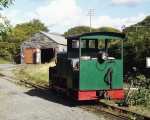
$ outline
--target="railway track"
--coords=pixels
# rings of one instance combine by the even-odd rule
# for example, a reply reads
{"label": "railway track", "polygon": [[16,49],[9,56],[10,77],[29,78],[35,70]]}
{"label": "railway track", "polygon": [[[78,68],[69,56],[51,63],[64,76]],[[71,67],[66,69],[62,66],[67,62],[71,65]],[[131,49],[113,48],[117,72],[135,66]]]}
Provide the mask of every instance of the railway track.
{"label": "railway track", "polygon": [[[102,102],[97,103],[99,104],[94,105],[90,106],[92,105],[85,106],[87,105],[83,106],[80,107],[88,111],[91,111],[99,113],[99,112],[105,114],[103,115],[110,118],[111,116],[111,120],[150,120],[150,117],[139,114],[128,110],[126,110],[122,108],[115,106],[110,105]],[[107,116],[108,115],[110,116]]]}
{"label": "railway track", "polygon": [[104,117],[110,120],[129,120],[130,118],[126,116],[120,115],[117,113],[113,112],[108,109],[106,109],[98,104],[97,105],[87,106],[86,105],[84,106],[79,107],[85,110],[93,112],[97,114],[101,113],[101,115],[102,113]]}
{"label": "railway track", "polygon": [[[116,106],[109,105],[105,103],[101,102],[98,103],[94,105],[87,105],[81,104],[83,105],[78,104],[80,105],[76,104],[81,108],[84,109],[84,110],[93,112],[97,114],[99,113],[103,113],[103,115],[107,118],[111,120],[131,120],[129,119],[134,120],[150,120],[150,117],[144,116],[124,109]],[[46,86],[38,85],[29,81],[23,80],[18,81],[22,84],[24,84],[24,86],[28,86],[29,88],[29,86],[33,88],[39,89],[43,94],[47,95],[49,90],[50,90],[49,86]],[[8,80],[12,82],[15,82],[16,84],[16,81],[14,81],[14,78],[10,77],[4,75],[3,78],[4,79]]]}

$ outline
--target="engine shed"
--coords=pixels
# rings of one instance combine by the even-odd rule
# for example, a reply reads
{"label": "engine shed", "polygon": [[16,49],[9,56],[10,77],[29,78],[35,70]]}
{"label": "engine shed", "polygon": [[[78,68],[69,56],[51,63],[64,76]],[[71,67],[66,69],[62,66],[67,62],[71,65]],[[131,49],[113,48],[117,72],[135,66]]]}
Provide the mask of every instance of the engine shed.
{"label": "engine shed", "polygon": [[56,58],[56,54],[60,52],[63,52],[67,50],[67,40],[62,35],[54,33],[40,32],[33,35],[33,36],[21,44],[21,64],[37,64],[48,63],[52,60]]}

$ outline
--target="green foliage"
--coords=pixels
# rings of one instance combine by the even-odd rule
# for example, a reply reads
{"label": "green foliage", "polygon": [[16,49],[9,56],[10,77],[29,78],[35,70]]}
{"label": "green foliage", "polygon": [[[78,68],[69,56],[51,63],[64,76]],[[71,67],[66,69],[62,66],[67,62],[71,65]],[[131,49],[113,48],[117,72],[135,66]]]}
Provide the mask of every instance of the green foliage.
{"label": "green foliage", "polygon": [[21,43],[26,40],[34,34],[39,32],[42,31],[48,31],[48,28],[42,23],[41,22],[41,21],[35,19],[31,21],[26,23],[16,25],[16,27],[12,29],[12,31],[10,35],[8,36],[7,41],[11,42],[20,43]]}
{"label": "green foliage", "polygon": [[150,19],[149,15],[146,19],[139,23],[130,27],[126,28],[124,32],[126,33],[128,37],[128,41],[125,42],[124,47],[124,64],[125,70],[126,72],[130,71],[133,66],[138,68],[138,73],[141,73],[145,75],[137,75],[130,78],[131,82],[130,84],[133,84],[133,87],[135,87],[139,89],[137,90],[132,91],[129,97],[128,104],[131,105],[141,105],[148,108],[149,110],[150,106],[150,76],[148,70],[146,70],[146,57],[150,56],[150,36],[149,38],[150,31],[150,27],[148,27],[150,24]]}
{"label": "green foliage", "polygon": [[7,7],[12,4],[14,0],[0,0],[0,9],[4,8],[2,7]]}
{"label": "green foliage", "polygon": [[150,26],[150,16],[147,16],[144,20],[137,24],[139,25],[146,26]]}
{"label": "green foliage", "polygon": [[138,90],[135,90],[131,92],[129,97],[128,100],[128,104],[133,106],[134,105],[143,105],[145,107],[149,107],[150,109],[150,79],[145,77],[145,76],[140,74],[135,77],[131,77],[130,80],[131,78],[131,83],[134,85],[131,87],[138,88]]}
{"label": "green foliage", "polygon": [[[81,34],[90,32],[90,27],[86,26],[77,26],[73,28],[71,28],[66,32],[63,34],[66,36],[80,35]],[[91,31],[94,32],[120,32],[120,31],[114,28],[108,27],[103,27],[99,28],[91,28]]]}
{"label": "green foliage", "polygon": [[150,90],[144,89],[139,89],[139,90],[132,93],[128,101],[128,104],[133,106],[138,105],[142,105],[142,106],[150,108]]}
{"label": "green foliage", "polygon": [[14,28],[11,28],[11,32],[8,32],[8,34],[4,36],[4,34],[0,42],[0,57],[3,57],[10,58],[10,56],[13,58],[20,53],[20,46],[22,42],[30,38],[32,35],[41,31],[48,31],[47,27],[40,21],[35,19],[31,21],[26,23],[16,25]]}
{"label": "green foliage", "polygon": [[45,85],[47,86],[49,81],[48,80],[48,70],[50,65],[51,67],[51,64],[40,64],[38,65],[28,65],[22,66],[22,67],[15,70],[14,72],[18,80],[26,80],[28,81],[31,80],[29,81],[38,85]]}
{"label": "green foliage", "polygon": [[[11,62],[3,58],[0,58],[0,64],[9,64]],[[0,75],[1,77],[1,72]]]}
{"label": "green foliage", "polygon": [[98,28],[97,31],[102,32],[115,32],[119,33],[122,32],[117,29],[110,27],[100,27],[102,28]]}
{"label": "green foliage", "polygon": [[2,41],[7,35],[10,31],[10,26],[9,22],[6,17],[5,17],[0,14],[0,41]]}
{"label": "green foliage", "polygon": [[146,75],[148,75],[148,72],[145,70],[146,66],[146,57],[149,57],[150,55],[150,16],[147,17],[142,21],[125,29],[124,31],[127,35],[128,37],[128,41],[124,43],[125,48],[124,59],[125,57],[125,62],[124,67],[125,65],[126,69],[125,71],[130,71],[133,66],[137,67],[140,71],[142,73]]}
{"label": "green foliage", "polygon": [[[71,28],[66,32],[63,34],[66,36],[79,35],[83,33],[91,32],[90,31],[90,27],[86,26],[76,26],[78,27]],[[96,30],[92,28],[92,31]]]}
{"label": "green foliage", "polygon": [[[10,26],[9,21],[5,18],[7,17],[5,17],[0,14],[0,41],[2,41],[7,35],[10,30]],[[0,10],[2,10],[2,8],[7,7],[11,4],[12,4],[14,0],[0,0]]]}
{"label": "green foliage", "polygon": [[11,55],[15,54],[16,50],[16,44],[12,43],[4,42],[0,42],[0,57],[1,57],[7,60],[11,60],[13,56]]}

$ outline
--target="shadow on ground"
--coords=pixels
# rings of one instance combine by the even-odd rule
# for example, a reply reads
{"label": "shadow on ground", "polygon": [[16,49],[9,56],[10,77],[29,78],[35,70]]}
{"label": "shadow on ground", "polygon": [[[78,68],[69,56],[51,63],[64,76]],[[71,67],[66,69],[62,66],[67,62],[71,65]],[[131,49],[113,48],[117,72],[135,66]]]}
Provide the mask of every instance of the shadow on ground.
{"label": "shadow on ground", "polygon": [[98,104],[94,101],[86,101],[78,102],[66,96],[66,95],[55,92],[54,92],[51,90],[44,90],[44,91],[37,88],[33,89],[32,89],[25,93],[31,96],[36,96],[49,101],[52,102],[60,104],[71,107],[74,107],[86,105],[93,105]]}
{"label": "shadow on ground", "polygon": [[1,73],[0,72],[0,77],[4,77],[5,75]]}

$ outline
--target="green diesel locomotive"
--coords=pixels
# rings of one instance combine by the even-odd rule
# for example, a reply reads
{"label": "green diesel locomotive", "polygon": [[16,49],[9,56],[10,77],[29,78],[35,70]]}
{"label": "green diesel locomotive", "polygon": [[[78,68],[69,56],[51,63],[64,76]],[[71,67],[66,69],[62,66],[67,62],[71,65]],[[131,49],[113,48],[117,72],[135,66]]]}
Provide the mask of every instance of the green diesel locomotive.
{"label": "green diesel locomotive", "polygon": [[59,92],[63,92],[65,93],[76,100],[80,101],[85,100],[94,100],[101,99],[105,97],[112,99],[123,99],[124,97],[123,82],[123,41],[125,40],[125,36],[123,33],[107,32],[92,32],[76,36],[67,37],[67,52],[58,53],[57,55],[56,66],[49,69],[49,79],[53,89]]}

